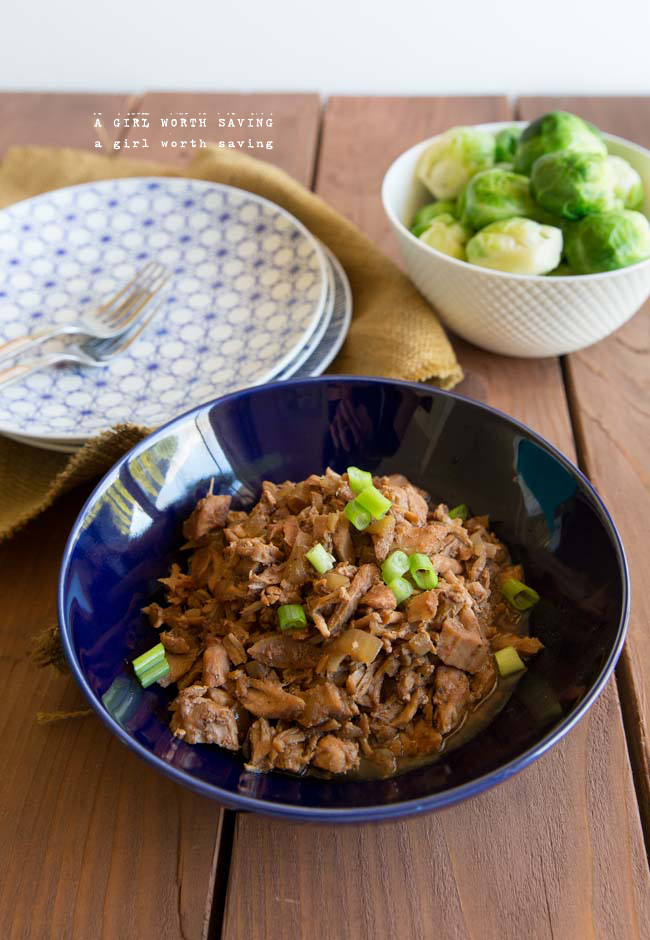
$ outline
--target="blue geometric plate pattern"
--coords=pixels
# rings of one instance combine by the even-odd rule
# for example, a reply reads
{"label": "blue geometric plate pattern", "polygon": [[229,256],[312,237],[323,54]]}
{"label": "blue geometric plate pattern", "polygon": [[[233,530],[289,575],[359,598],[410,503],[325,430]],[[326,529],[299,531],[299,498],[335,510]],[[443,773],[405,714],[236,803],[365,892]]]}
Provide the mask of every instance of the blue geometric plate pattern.
{"label": "blue geometric plate pattern", "polygon": [[320,321],[327,292],[326,261],[316,240],[300,223],[279,207],[248,192],[202,180],[135,178],[80,185],[35,197],[0,212],[0,341],[6,341],[45,324],[74,322],[108,298],[152,258],[166,265],[173,275],[165,290],[164,309],[131,348],[103,370],[68,366],[46,369],[0,392],[0,431],[59,440],[81,441],[124,419],[153,427],[197,404],[243,387],[268,381],[297,355]]}

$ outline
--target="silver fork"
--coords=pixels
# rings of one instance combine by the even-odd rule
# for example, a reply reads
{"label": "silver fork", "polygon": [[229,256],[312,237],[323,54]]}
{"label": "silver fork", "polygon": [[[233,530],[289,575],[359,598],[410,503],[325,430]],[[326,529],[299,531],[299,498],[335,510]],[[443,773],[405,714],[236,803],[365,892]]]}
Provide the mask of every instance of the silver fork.
{"label": "silver fork", "polygon": [[139,321],[116,336],[106,338],[88,337],[80,343],[72,343],[59,351],[18,364],[0,372],[0,389],[43,369],[61,363],[74,363],[94,367],[106,367],[112,359],[125,351],[140,335],[162,306],[162,300],[153,305]]}
{"label": "silver fork", "polygon": [[169,277],[168,269],[153,260],[144,267],[107,302],[93,311],[93,316],[83,323],[63,326],[57,325],[39,330],[25,336],[16,338],[0,345],[0,363],[13,358],[34,347],[53,339],[69,336],[77,336],[85,338],[108,339],[118,336],[133,326],[149,301],[162,287]]}

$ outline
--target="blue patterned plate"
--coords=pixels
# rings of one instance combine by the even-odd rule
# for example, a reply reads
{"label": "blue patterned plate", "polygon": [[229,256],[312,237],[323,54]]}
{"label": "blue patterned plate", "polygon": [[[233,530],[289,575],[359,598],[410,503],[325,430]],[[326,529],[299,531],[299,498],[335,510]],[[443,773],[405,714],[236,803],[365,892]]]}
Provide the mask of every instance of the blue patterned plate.
{"label": "blue patterned plate", "polygon": [[35,197],[0,212],[0,342],[47,323],[70,323],[111,295],[149,259],[156,258],[174,272],[163,312],[129,351],[101,370],[65,366],[46,370],[0,392],[0,432],[75,444],[123,420],[154,427],[195,405],[243,387],[270,381],[305,345],[321,320],[327,289],[326,261],[316,239],[295,219],[273,203],[232,187],[197,180],[136,178],[80,185]]}
{"label": "blue patterned plate", "polygon": [[343,345],[351,322],[353,307],[353,300],[350,285],[345,271],[339,260],[326,246],[322,245],[330,264],[334,283],[334,309],[328,326],[319,342],[304,360],[296,366],[293,362],[275,377],[274,381],[289,378],[320,376],[331,363]]}

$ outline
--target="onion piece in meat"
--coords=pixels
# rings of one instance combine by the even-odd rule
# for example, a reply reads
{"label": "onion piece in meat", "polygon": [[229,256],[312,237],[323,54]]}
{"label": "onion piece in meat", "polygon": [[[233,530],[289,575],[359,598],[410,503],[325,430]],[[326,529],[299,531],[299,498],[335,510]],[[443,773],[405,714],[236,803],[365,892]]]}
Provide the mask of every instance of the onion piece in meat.
{"label": "onion piece in meat", "polygon": [[[329,672],[337,658],[339,664],[346,655],[356,661],[367,665],[373,662],[383,645],[379,638],[365,631],[354,628],[350,628],[338,637],[327,649],[331,655],[328,670]],[[339,659],[337,654],[341,654]]]}

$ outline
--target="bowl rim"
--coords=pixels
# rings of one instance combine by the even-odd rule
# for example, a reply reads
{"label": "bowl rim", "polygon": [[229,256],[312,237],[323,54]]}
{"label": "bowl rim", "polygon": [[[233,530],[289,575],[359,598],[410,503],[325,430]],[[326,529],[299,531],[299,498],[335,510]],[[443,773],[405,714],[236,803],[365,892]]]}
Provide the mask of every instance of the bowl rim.
{"label": "bowl rim", "polygon": [[[402,236],[406,236],[409,242],[440,260],[450,263],[466,272],[468,269],[473,272],[519,281],[537,283],[561,282],[566,283],[585,283],[613,277],[624,277],[627,272],[650,266],[650,258],[635,263],[615,270],[582,275],[554,275],[551,279],[549,275],[537,275],[513,273],[472,264],[439,251],[415,236],[396,214],[387,197],[389,178],[401,161],[406,162],[409,157],[417,155],[446,131],[442,132],[420,141],[398,155],[391,163],[384,175],[381,187],[381,198],[384,211],[395,230]],[[481,130],[496,131],[511,127],[525,127],[530,122],[513,120],[467,125],[461,125]],[[650,150],[641,145],[611,133],[601,132],[606,141],[612,141],[636,151],[650,161]]]}
{"label": "bowl rim", "polygon": [[[627,559],[620,535],[606,506],[595,488],[578,467],[557,448],[528,426],[498,409],[461,394],[414,382],[371,376],[332,375],[289,380],[244,389],[194,407],[151,433],[128,451],[112,466],[93,489],[80,511],[67,540],[62,558],[57,589],[57,608],[62,646],[72,674],[94,711],[123,744],[172,780],[204,796],[218,801],[228,808],[253,811],[268,816],[317,822],[343,822],[356,823],[409,817],[449,806],[476,795],[518,773],[544,754],[576,725],[596,701],[610,677],[623,648],[630,617],[630,577]],[[328,383],[390,385],[468,403],[485,412],[503,419],[528,436],[553,456],[580,482],[591,497],[615,548],[622,584],[621,612],[615,639],[606,661],[593,684],[576,708],[532,746],[503,765],[459,786],[421,798],[363,807],[330,808],[269,801],[232,792],[217,785],[199,780],[187,772],[168,763],[138,742],[109,714],[91,688],[74,651],[70,627],[65,614],[65,581],[74,549],[87,514],[97,498],[115,481],[125,463],[175,428],[217,404],[230,403],[249,395],[282,388]]]}

